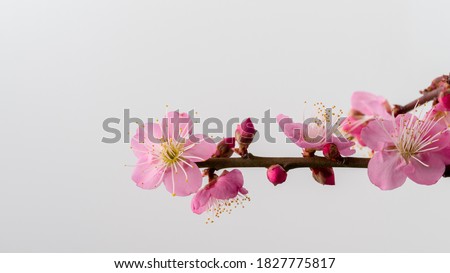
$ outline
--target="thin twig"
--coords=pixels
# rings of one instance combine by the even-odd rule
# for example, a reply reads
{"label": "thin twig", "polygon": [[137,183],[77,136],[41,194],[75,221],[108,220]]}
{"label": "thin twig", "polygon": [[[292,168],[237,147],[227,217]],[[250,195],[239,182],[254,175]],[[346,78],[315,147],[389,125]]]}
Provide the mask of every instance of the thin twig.
{"label": "thin twig", "polygon": [[412,110],[416,107],[424,104],[437,98],[438,97],[441,90],[441,88],[438,88],[434,90],[429,92],[425,92],[421,97],[403,106],[397,105],[396,104],[393,110],[394,115],[396,116],[400,114],[404,114],[411,111]]}
{"label": "thin twig", "polygon": [[198,167],[204,167],[213,168],[217,170],[227,168],[235,168],[239,167],[244,168],[257,168],[255,167],[267,168],[273,165],[278,164],[282,166],[286,171],[291,169],[309,167],[337,167],[360,168],[367,168],[370,159],[368,158],[347,157],[343,163],[335,162],[323,157],[281,157],[258,157],[250,154],[248,158],[211,158],[206,161],[197,163]]}

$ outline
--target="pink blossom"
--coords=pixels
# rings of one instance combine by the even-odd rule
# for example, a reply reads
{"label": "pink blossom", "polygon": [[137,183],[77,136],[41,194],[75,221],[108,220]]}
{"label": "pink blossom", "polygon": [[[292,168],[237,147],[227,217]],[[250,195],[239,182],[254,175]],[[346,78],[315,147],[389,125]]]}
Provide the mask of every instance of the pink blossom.
{"label": "pink blossom", "polygon": [[450,112],[442,103],[438,103],[430,110],[429,115],[435,119],[438,120],[440,120],[448,126],[450,126]]}
{"label": "pink blossom", "polygon": [[197,192],[193,198],[191,204],[192,211],[197,214],[200,214],[209,210],[215,217],[219,217],[223,212],[230,212],[232,207],[239,205],[244,201],[249,199],[245,195],[249,192],[243,187],[244,181],[243,175],[240,170],[235,169],[230,172],[224,171],[220,176],[215,178],[208,184]]}
{"label": "pink blossom", "polygon": [[351,111],[349,115],[346,119],[343,124],[343,130],[355,137],[361,145],[365,146],[364,142],[361,138],[361,132],[363,128],[367,126],[368,123],[376,118],[391,119],[391,108],[389,104],[386,99],[380,96],[377,96],[368,92],[361,91],[357,91],[352,94],[351,101]]}
{"label": "pink blossom", "polygon": [[367,127],[363,129],[361,136],[368,147],[374,150],[374,155],[369,162],[368,173],[371,182],[383,190],[389,190],[394,189],[403,185],[407,177],[419,184],[427,185],[431,185],[437,182],[442,176],[444,172],[446,164],[450,164],[450,155],[449,151],[450,137],[447,126],[438,120],[431,118],[429,114],[422,120],[411,114],[398,115],[395,119],[389,120],[384,120],[380,119],[369,123]]}
{"label": "pink blossom", "polygon": [[201,173],[195,162],[203,161],[211,157],[216,149],[216,145],[208,137],[201,135],[192,135],[192,122],[187,113],[169,112],[163,120],[162,124],[154,123],[145,124],[143,127],[138,129],[131,142],[131,146],[138,159],[132,178],[138,186],[144,189],[152,189],[157,187],[163,182],[168,191],[173,195],[186,196],[196,192],[201,187],[202,179]]}
{"label": "pink blossom", "polygon": [[355,152],[352,148],[355,143],[343,137],[339,137],[333,134],[333,132],[328,128],[326,128],[326,122],[311,122],[308,124],[294,123],[292,119],[285,115],[281,114],[277,116],[277,122],[287,137],[299,147],[310,150],[322,150],[327,144],[332,143],[336,145],[341,155],[346,156],[354,154]]}

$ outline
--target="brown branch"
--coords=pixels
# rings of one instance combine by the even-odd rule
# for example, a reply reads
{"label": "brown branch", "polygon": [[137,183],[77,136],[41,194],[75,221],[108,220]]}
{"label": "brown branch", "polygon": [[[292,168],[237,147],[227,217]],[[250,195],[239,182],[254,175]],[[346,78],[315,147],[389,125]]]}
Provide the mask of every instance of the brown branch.
{"label": "brown branch", "polygon": [[[249,154],[249,158],[211,158],[205,161],[196,163],[199,168],[209,168],[214,170],[218,170],[226,168],[267,168],[273,165],[279,164],[287,171],[297,168],[335,167],[342,168],[367,168],[370,158],[348,157],[344,158],[344,163],[335,162],[323,157],[259,157]],[[450,177],[450,165],[448,165],[442,177]]]}
{"label": "brown branch", "polygon": [[344,158],[344,163],[335,162],[323,157],[258,157],[250,154],[248,158],[211,158],[206,161],[197,163],[198,167],[202,168],[205,167],[215,169],[217,170],[227,168],[234,168],[238,167],[245,168],[254,168],[256,167],[267,168],[273,165],[278,164],[282,166],[286,171],[297,168],[314,167],[337,167],[360,168],[367,168],[370,158],[362,158],[350,157]]}
{"label": "brown branch", "polygon": [[[203,162],[198,162],[197,165],[201,168],[208,168],[216,170],[227,168],[267,168],[273,165],[278,164],[282,166],[286,171],[297,168],[318,167],[335,167],[358,168],[367,168],[370,158],[364,158],[350,157],[344,158],[344,163],[335,162],[323,157],[259,157],[249,154],[248,158],[211,158]],[[395,105],[393,111],[394,115],[404,114],[412,110],[417,106],[422,105],[437,98],[442,88],[437,88],[433,90],[425,92],[421,97],[403,106]],[[446,177],[450,177],[450,165],[448,165],[443,176]]]}
{"label": "brown branch", "polygon": [[397,105],[394,106],[393,112],[395,116],[399,115],[400,114],[404,114],[412,110],[417,106],[423,105],[424,104],[435,99],[439,96],[439,94],[442,89],[441,88],[437,88],[431,91],[427,92],[426,92],[419,98],[403,106]]}

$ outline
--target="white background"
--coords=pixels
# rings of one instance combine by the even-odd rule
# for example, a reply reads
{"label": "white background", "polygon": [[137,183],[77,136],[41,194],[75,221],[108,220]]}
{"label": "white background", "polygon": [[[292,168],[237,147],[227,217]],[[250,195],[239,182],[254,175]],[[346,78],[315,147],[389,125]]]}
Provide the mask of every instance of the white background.
{"label": "white background", "polygon": [[[366,90],[385,96],[390,102],[403,104],[410,101],[435,77],[449,72],[450,57],[448,31],[449,1],[13,1],[2,0],[0,4],[0,111],[1,123],[0,164],[0,252],[347,252],[425,252],[450,250],[449,219],[450,181],[444,179],[432,187],[419,186],[409,180],[402,188],[389,192],[383,192],[370,183],[365,170],[348,169],[336,170],[337,187],[323,187],[313,181],[308,169],[291,171],[286,183],[275,188],[265,179],[265,169],[244,170],[245,184],[253,200],[243,209],[237,210],[211,225],[204,225],[205,216],[194,215],[190,210],[190,198],[174,198],[163,188],[153,191],[140,190],[130,179],[132,170],[123,164],[134,164],[135,159],[127,144],[105,144],[100,141],[106,134],[102,129],[103,119],[110,117],[122,118],[125,107],[136,117],[162,117],[166,105],[186,111],[195,108],[201,118],[216,117],[224,121],[232,117],[262,117],[264,110],[301,117],[305,102],[320,101],[348,111],[351,93],[356,90]],[[271,144],[261,141],[251,146],[256,155],[296,156],[300,153],[295,145],[282,143],[283,137],[274,124],[272,131],[279,143]]]}

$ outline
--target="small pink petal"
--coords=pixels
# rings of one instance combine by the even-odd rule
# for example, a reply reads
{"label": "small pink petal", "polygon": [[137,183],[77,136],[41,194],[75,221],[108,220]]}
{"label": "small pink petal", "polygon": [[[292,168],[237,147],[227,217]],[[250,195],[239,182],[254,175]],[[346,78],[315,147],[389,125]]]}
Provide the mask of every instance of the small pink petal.
{"label": "small pink petal", "polygon": [[248,190],[246,188],[242,187],[239,189],[239,193],[243,194],[244,195],[248,194]]}
{"label": "small pink petal", "polygon": [[426,114],[436,119],[438,119],[442,118],[441,121],[441,122],[447,126],[450,126],[450,113],[445,107],[442,103],[438,103]]}
{"label": "small pink petal", "polygon": [[445,165],[450,165],[450,146],[447,146],[447,147],[433,154],[434,155],[438,157],[443,161]]}
{"label": "small pink petal", "polygon": [[434,125],[426,135],[428,137],[429,137],[437,135],[440,137],[434,139],[433,143],[431,143],[423,148],[424,149],[433,149],[433,152],[443,150],[450,146],[450,131],[447,130],[447,125],[441,122],[439,122],[434,124]]}
{"label": "small pink petal", "polygon": [[298,146],[301,147],[303,146],[300,146],[304,143],[303,134],[303,125],[300,123],[290,123],[284,125],[284,132],[287,137],[294,143]]}
{"label": "small pink petal", "polygon": [[131,147],[136,157],[148,156],[149,152],[149,147],[150,143],[158,143],[162,136],[162,131],[160,125],[156,123],[149,123],[144,125],[144,127],[140,127],[136,130],[136,134],[134,136],[131,140]]}
{"label": "small pink petal", "polygon": [[[182,164],[183,167],[177,166],[177,172],[175,169],[166,171],[164,178],[164,184],[166,188],[169,192],[178,196],[188,196],[194,193],[196,193],[201,186],[202,182],[202,176],[200,171],[196,164],[192,162],[188,162],[192,167],[185,164]],[[175,186],[175,189],[172,187]]]}
{"label": "small pink petal", "polygon": [[153,165],[152,166],[147,158],[141,158],[137,163],[137,164],[132,175],[132,179],[138,187],[145,189],[152,189],[156,188],[161,184],[162,180],[163,173]]}
{"label": "small pink petal", "polygon": [[204,161],[210,158],[216,151],[216,145],[211,138],[199,134],[191,135],[187,141],[186,140],[185,146],[187,149],[183,154],[183,156],[193,162],[197,162]]}
{"label": "small pink petal", "polygon": [[223,199],[221,200],[230,199],[236,197],[239,191],[243,187],[244,179],[242,173],[240,170],[235,169],[230,172],[223,174],[219,176],[213,187],[210,188],[211,196],[217,199]]}
{"label": "small pink petal", "polygon": [[394,145],[392,139],[389,134],[393,134],[395,131],[395,129],[392,121],[382,120],[377,119],[370,122],[367,127],[362,130],[361,137],[368,147],[376,151],[380,151],[384,149],[388,146]]}
{"label": "small pink petal", "polygon": [[164,116],[161,126],[163,133],[166,138],[172,138],[178,140],[185,138],[191,134],[193,129],[193,123],[190,117],[187,113],[176,111],[172,112],[168,112],[165,118]]}
{"label": "small pink petal", "polygon": [[209,204],[211,196],[210,192],[209,191],[205,189],[200,189],[194,196],[191,202],[191,208],[194,213],[199,214],[200,214],[204,212],[209,209]]}
{"label": "small pink petal", "polygon": [[280,115],[277,115],[276,119],[278,124],[279,124],[281,128],[285,125],[283,124],[289,123],[293,123],[293,119],[288,116],[283,114],[278,114]]}
{"label": "small pink petal", "polygon": [[[441,179],[443,174],[445,170],[445,165],[443,161],[439,157],[432,154],[420,154],[416,156],[417,160],[413,158],[410,159],[410,167],[407,169],[406,173],[410,179],[419,184],[426,185],[432,185]],[[426,164],[427,166],[423,165]]]}
{"label": "small pink petal", "polygon": [[353,155],[356,151],[351,147],[354,147],[355,143],[354,142],[344,138],[341,139],[334,136],[332,138],[332,143],[334,143],[337,147],[339,151],[342,156],[348,156]]}
{"label": "small pink petal", "polygon": [[388,111],[389,107],[386,99],[380,96],[375,95],[368,92],[362,91],[357,91],[352,94],[351,101],[351,107],[355,110],[360,112],[365,115],[373,116],[377,116],[383,118],[390,118],[390,115]]}
{"label": "small pink petal", "polygon": [[294,123],[292,119],[286,115],[280,114],[277,117],[277,122],[284,133],[291,141],[298,145],[303,141],[303,125],[300,123]]}
{"label": "small pink petal", "polygon": [[368,168],[368,172],[369,178],[373,184],[383,190],[391,190],[397,188],[401,186],[405,183],[407,176],[404,171],[405,166],[404,159],[396,152],[376,152],[369,162]]}

